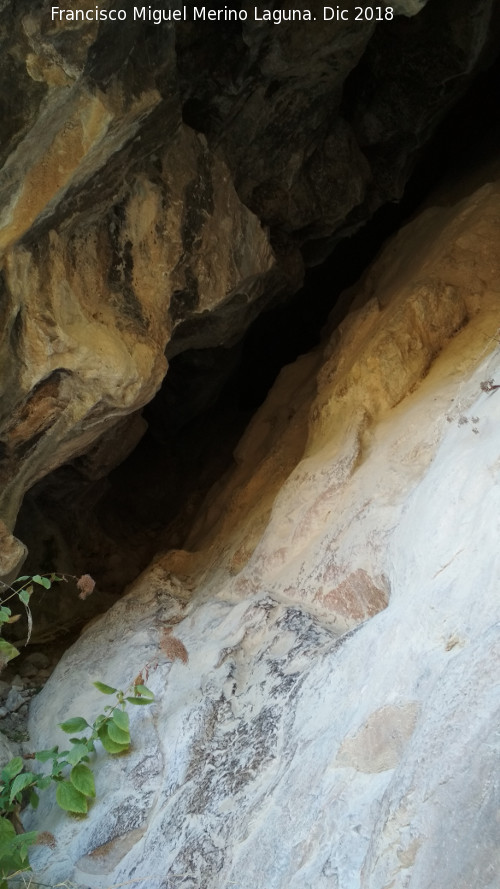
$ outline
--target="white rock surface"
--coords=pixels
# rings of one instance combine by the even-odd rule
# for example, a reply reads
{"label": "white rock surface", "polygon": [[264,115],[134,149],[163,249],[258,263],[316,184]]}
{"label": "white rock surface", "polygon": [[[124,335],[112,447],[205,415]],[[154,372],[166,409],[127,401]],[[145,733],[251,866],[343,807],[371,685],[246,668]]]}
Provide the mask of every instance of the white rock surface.
{"label": "white rock surface", "polygon": [[[126,884],[154,889],[494,889],[500,884],[499,806],[500,624],[499,568],[500,462],[500,392],[481,390],[484,380],[500,380],[500,350],[497,343],[499,189],[491,185],[454,210],[433,211],[404,231],[388,249],[365,286],[365,298],[320,358],[312,357],[285,371],[239,449],[239,466],[213,496],[207,520],[200,522],[198,554],[174,554],[154,565],[104,618],[90,626],[64,658],[31,709],[31,736],[38,747],[62,741],[53,725],[74,714],[94,718],[101,704],[93,679],[124,687],[147,663],[156,705],[132,713],[133,752],[115,760],[98,753],[96,764],[98,798],[86,820],[72,820],[56,810],[49,791],[26,826],[40,826],[56,835],[57,851],[41,847],[32,857],[38,875],[48,882],[70,880],[82,889],[99,889]],[[189,662],[169,661],[159,649],[164,628],[175,624],[173,631],[189,652]],[[168,573],[176,562],[199,570],[183,580]],[[265,494],[276,478],[283,487],[266,502]],[[199,584],[187,604],[179,602],[195,581]]]}

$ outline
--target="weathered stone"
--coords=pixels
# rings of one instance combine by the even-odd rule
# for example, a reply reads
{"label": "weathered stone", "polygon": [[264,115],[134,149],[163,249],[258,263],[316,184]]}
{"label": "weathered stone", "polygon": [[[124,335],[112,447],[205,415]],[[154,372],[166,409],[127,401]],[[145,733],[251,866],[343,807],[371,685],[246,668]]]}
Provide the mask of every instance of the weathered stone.
{"label": "weathered stone", "polygon": [[[362,284],[343,301],[352,309],[338,329],[333,318],[322,346],[284,370],[235,451],[235,463],[210,492],[179,551],[160,553],[123,599],[85,629],[31,708],[31,749],[68,740],[55,726],[73,714],[93,720],[104,706],[93,679],[126,688],[141,671],[157,702],[132,713],[133,746],[128,757],[95,756],[98,797],[85,821],[65,817],[47,790],[36,813],[25,812],[26,826],[53,831],[58,846],[35,848],[31,860],[40,881],[100,889],[140,880],[152,889],[182,884],[191,889],[427,889],[444,886],[497,889],[500,864],[494,828],[500,793],[492,776],[498,757],[498,543],[500,403],[497,399],[500,187],[492,182],[456,206],[428,210],[389,245]],[[160,387],[169,360],[185,350],[232,345],[259,311],[301,286],[303,269],[364,223],[383,202],[400,198],[411,168],[439,121],[496,51],[498,19],[490,0],[397,0],[395,21],[323,25],[264,27],[254,22],[174,29],[129,21],[123,26],[52,23],[49,2],[0,3],[2,158],[0,237],[0,508],[13,572],[19,552],[10,534],[24,493],[57,468],[67,499],[82,485],[80,527],[99,499],[96,483],[131,450],[144,428],[139,413]],[[57,502],[45,510],[31,505],[32,559],[69,557],[57,521],[72,521]],[[92,614],[56,587],[44,599],[36,629],[45,640]],[[0,709],[13,737],[23,737],[25,704],[20,681]],[[209,387],[182,412],[187,423],[221,383],[216,371]],[[105,588],[94,600],[103,611],[111,600]]]}
{"label": "weathered stone", "polygon": [[[257,220],[239,204],[223,164],[209,156],[200,139],[182,131],[163,162],[167,165],[156,184],[139,174],[131,185],[128,197],[90,229],[86,222],[38,236],[36,245],[14,247],[4,265],[9,322],[4,338],[4,361],[9,337],[15,329],[16,352],[23,365],[15,384],[4,390],[2,509],[11,522],[23,492],[50,469],[89,449],[98,436],[113,427],[119,417],[137,411],[157,391],[167,367],[163,354],[172,330],[187,313],[194,317],[209,312],[230,297],[235,288],[253,298],[255,276],[273,267],[272,251]],[[171,218],[172,208],[183,201],[184,190],[197,187],[192,171],[198,162],[206,165],[206,180],[200,180],[213,196],[206,194],[192,219]],[[218,240],[216,233],[223,220],[229,220],[234,239]],[[197,239],[200,251],[192,260],[183,258],[188,245],[182,239]],[[162,189],[170,197],[162,212]],[[188,277],[194,290],[190,296],[186,287]],[[37,294],[27,302],[25,293]],[[99,257],[108,257],[103,267]]]}
{"label": "weathered stone", "polygon": [[500,654],[500,638],[497,627],[493,626],[481,633],[454,657],[425,703],[418,731],[401,767],[397,771],[384,797],[363,869],[361,885],[364,889],[377,889],[392,882],[393,886],[403,886],[410,872],[414,883],[423,889],[449,884],[465,889],[472,885],[495,886],[500,872],[500,857],[495,824],[498,807],[497,767],[500,745],[495,727],[499,713],[499,702],[494,690]]}
{"label": "weathered stone", "polygon": [[[238,465],[211,494],[186,550],[160,557],[122,601],[85,631],[31,707],[32,742],[43,747],[62,741],[53,728],[73,711],[93,720],[102,704],[90,682],[96,678],[124,688],[141,670],[157,701],[132,713],[133,749],[128,757],[95,756],[98,798],[86,820],[76,823],[57,811],[50,791],[25,821],[27,827],[43,826],[57,836],[57,850],[36,849],[31,859],[40,878],[99,889],[132,879],[147,879],[148,889],[162,889],[181,875],[194,887],[224,889],[237,883],[243,889],[393,889],[475,885],[497,889],[499,865],[494,813],[499,805],[498,785],[492,777],[499,752],[498,723],[499,598],[497,589],[499,488],[497,484],[500,405],[496,390],[480,384],[498,379],[499,185],[491,183],[455,207],[428,210],[390,243],[359,290],[351,313],[320,349],[284,370],[237,451]],[[163,633],[171,628],[190,656],[187,663],[162,656]]]}
{"label": "weathered stone", "polygon": [[110,471],[122,462],[135,448],[147,429],[147,424],[139,412],[123,419],[114,425],[108,432],[103,434],[87,452],[73,462],[73,466],[84,476],[92,480],[106,477]]}
{"label": "weathered stone", "polygon": [[[0,769],[4,767],[9,761],[20,754],[20,749],[19,745],[9,739],[0,731]],[[0,707],[0,718],[5,717],[7,711]]]}
{"label": "weathered stone", "polygon": [[373,773],[395,768],[403,754],[408,741],[412,734],[419,714],[420,706],[411,702],[404,705],[383,707],[370,715],[365,723],[354,735],[343,742],[336,760],[336,765],[354,768],[362,772]]}
{"label": "weathered stone", "polygon": [[[24,544],[10,533],[4,522],[0,520],[0,578],[4,583],[8,583],[16,577],[27,555],[27,549]],[[1,583],[0,586],[0,598],[2,598],[1,593]]]}
{"label": "weathered stone", "polygon": [[269,29],[250,20],[237,29],[213,24],[202,70],[198,63],[199,33],[194,25],[182,32],[177,52],[184,120],[222,146],[240,195],[262,220],[280,232],[281,239],[292,251],[297,243],[306,245],[306,255],[319,261],[343,233],[351,233],[384,202],[400,198],[415,158],[446,109],[461,95],[468,73],[481,59],[490,57],[498,24],[492,15],[490,0],[474,0],[474,17],[469,4],[446,0],[426,4],[425,0],[404,0],[392,5],[398,15],[375,28],[373,20],[354,21],[354,3],[349,3],[350,22],[323,22],[323,3],[312,3],[317,19],[306,28],[284,22],[269,35]]}
{"label": "weathered stone", "polygon": [[461,94],[470,74],[491,59],[498,26],[488,0],[474,0],[473,6],[442,0],[428,4],[400,0],[395,21],[324,23],[320,3],[312,3],[318,17],[305,28],[285,21],[278,28],[253,22],[209,24],[189,22],[175,29],[131,19],[121,24],[53,21],[48,0],[35,7],[26,0],[0,8],[2,101],[8,123],[2,132],[0,324],[0,513],[11,530],[25,492],[55,468],[75,458],[94,478],[105,473],[113,459],[118,461],[135,438],[127,425],[123,451],[108,444],[157,392],[167,368],[166,360],[186,349],[234,343],[260,310],[301,285],[305,260],[315,262],[343,235],[357,229],[383,201],[399,199],[417,153],[445,112]]}
{"label": "weathered stone", "polygon": [[34,667],[36,669],[43,669],[49,665],[49,657],[43,652],[39,651],[35,651],[27,654],[24,658],[24,663]]}
{"label": "weathered stone", "polygon": [[[72,36],[55,26],[45,30],[44,10],[24,19],[24,34],[38,54],[38,67],[70,71],[63,83],[50,75],[46,99],[33,113],[4,167],[2,241],[3,247],[1,369],[2,514],[12,526],[23,492],[49,471],[74,456],[86,453],[101,435],[110,436],[116,423],[151,400],[166,372],[165,347],[182,321],[192,325],[176,335],[179,343],[196,343],[200,335],[195,319],[213,314],[212,331],[201,335],[206,341],[234,336],[254,310],[250,305],[263,294],[263,280],[274,265],[273,253],[258,220],[239,201],[223,160],[206,147],[206,142],[181,125],[174,95],[162,94],[147,75],[137,96],[123,69],[121,85],[114,73],[104,84],[101,63],[88,64],[97,28],[77,28],[85,54],[75,61]],[[173,46],[166,30],[166,55],[155,72],[159,82],[174,61]],[[130,51],[130,32],[123,28],[116,52],[127,58],[140,50]],[[163,114],[161,135],[148,120],[160,104]],[[103,464],[91,472],[106,472],[110,458],[99,445]],[[29,70],[34,77],[34,58]]]}
{"label": "weathered stone", "polygon": [[25,699],[18,689],[13,687],[10,691],[8,695],[5,703],[5,707],[8,712],[14,712],[20,709],[25,702]]}

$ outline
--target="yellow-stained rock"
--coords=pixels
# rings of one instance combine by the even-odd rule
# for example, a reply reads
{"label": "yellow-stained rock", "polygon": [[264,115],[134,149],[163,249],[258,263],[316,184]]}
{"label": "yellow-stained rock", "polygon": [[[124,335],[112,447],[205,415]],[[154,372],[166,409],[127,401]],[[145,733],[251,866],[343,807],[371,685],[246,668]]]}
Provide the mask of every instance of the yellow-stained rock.
{"label": "yellow-stained rock", "polygon": [[[192,569],[197,578],[204,577],[204,588],[215,591],[229,575],[233,578],[226,590],[238,597],[263,588],[303,602],[343,631],[385,608],[391,595],[380,559],[391,524],[397,521],[399,493],[404,478],[418,477],[430,463],[444,431],[457,416],[456,402],[463,377],[497,348],[499,259],[498,253],[500,185],[488,184],[453,208],[431,208],[392,239],[355,294],[352,310],[319,349],[283,370],[265,404],[253,419],[235,453],[236,466],[210,493],[185,546],[193,551]],[[374,480],[385,472],[387,465],[395,466],[382,494],[386,508],[378,527],[369,516],[378,489]],[[412,433],[425,424],[429,431],[423,440]],[[160,558],[166,567],[175,562],[174,553]],[[364,485],[366,492],[364,506],[359,502]],[[433,391],[432,410],[426,400]],[[184,572],[190,560],[184,554]]]}

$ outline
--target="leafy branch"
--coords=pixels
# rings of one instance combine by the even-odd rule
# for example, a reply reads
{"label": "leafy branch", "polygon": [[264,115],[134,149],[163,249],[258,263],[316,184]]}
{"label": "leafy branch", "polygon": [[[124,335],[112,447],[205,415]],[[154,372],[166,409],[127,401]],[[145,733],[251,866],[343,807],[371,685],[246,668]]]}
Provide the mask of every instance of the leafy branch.
{"label": "leafy branch", "polygon": [[[94,686],[103,694],[116,697],[116,703],[107,705],[91,725],[84,717],[76,716],[58,725],[67,735],[74,735],[69,740],[71,748],[60,751],[58,746],[11,759],[0,773],[0,889],[8,889],[8,881],[18,873],[30,870],[28,851],[33,844],[54,841],[50,835],[36,832],[18,833],[22,829],[19,814],[24,804],[28,802],[36,809],[39,803],[39,792],[47,789],[52,783],[56,783],[56,801],[60,808],[69,813],[77,815],[86,815],[90,804],[96,794],[93,770],[88,764],[99,740],[106,752],[116,755],[128,752],[131,742],[127,705],[148,705],[154,701],[154,694],[145,685],[133,683],[129,694],[100,682],[94,682]],[[50,764],[49,771],[45,773],[26,771],[24,760],[37,760],[43,764]]]}
{"label": "leafy branch", "polygon": [[6,592],[0,600],[0,669],[7,663],[21,653],[12,643],[2,637],[2,629],[4,625],[12,624],[19,620],[22,614],[13,614],[12,609],[7,603],[16,598],[24,608],[26,613],[28,626],[27,638],[25,644],[29,642],[32,630],[32,618],[29,603],[36,586],[49,590],[55,582],[67,582],[69,578],[76,579],[80,598],[84,599],[94,591],[95,581],[88,575],[83,575],[79,578],[73,575],[65,574],[58,574],[53,573],[19,576],[11,585],[0,581],[0,587]]}

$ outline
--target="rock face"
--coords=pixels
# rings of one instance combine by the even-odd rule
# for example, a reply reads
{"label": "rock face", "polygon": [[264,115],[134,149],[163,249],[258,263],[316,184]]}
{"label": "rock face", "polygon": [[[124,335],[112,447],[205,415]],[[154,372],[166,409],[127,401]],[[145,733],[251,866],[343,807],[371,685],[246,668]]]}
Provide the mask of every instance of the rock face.
{"label": "rock face", "polygon": [[[140,174],[129,178],[128,193],[119,206],[95,219],[91,229],[77,221],[65,228],[36,233],[36,243],[15,245],[8,253],[4,274],[6,315],[4,357],[6,367],[12,347],[21,364],[11,364],[3,395],[4,424],[3,499],[7,518],[13,518],[21,496],[39,477],[76,454],[88,452],[93,443],[114,428],[120,446],[114,455],[117,462],[137,443],[135,433],[128,444],[116,421],[145,405],[158,389],[166,369],[164,352],[171,333],[183,315],[174,306],[188,299],[194,313],[205,314],[230,297],[235,287],[250,300],[258,295],[255,277],[272,269],[274,262],[271,249],[257,219],[239,203],[223,162],[210,158],[202,139],[181,129],[170,147],[168,167],[159,172],[157,184]],[[174,204],[182,207],[184,190],[203,188],[197,213],[192,207],[192,220],[172,219],[168,206],[161,209],[166,190]],[[189,253],[189,241],[196,239],[200,253],[193,258]],[[100,455],[99,470],[105,473],[110,463]],[[202,180],[192,173],[200,165],[204,168]],[[220,239],[220,230],[227,227],[227,238]]]}
{"label": "rock face", "polygon": [[98,798],[86,820],[76,823],[55,810],[50,791],[26,824],[53,832],[57,850],[41,848],[32,857],[39,878],[101,889],[134,879],[154,889],[174,886],[255,889],[433,889],[437,886],[497,888],[500,863],[497,839],[500,616],[498,593],[499,436],[500,398],[490,382],[500,375],[498,336],[500,184],[487,185],[454,207],[428,209],[389,244],[357,290],[350,314],[317,351],[284,370],[236,452],[238,464],[212,492],[184,551],[161,555],[114,608],[88,628],[64,658],[31,709],[32,744],[47,747],[60,740],[53,726],[74,713],[93,718],[100,708],[91,680],[126,686],[141,669],[157,696],[156,704],[132,714],[133,751],[115,760],[96,754]]}
{"label": "rock face", "polygon": [[[56,848],[38,847],[31,858],[39,882],[91,889],[134,883],[157,889],[426,889],[497,889],[500,863],[496,838],[498,735],[498,422],[500,418],[498,330],[500,185],[494,180],[453,206],[429,208],[391,241],[369,273],[337,306],[319,347],[284,369],[235,450],[234,462],[213,486],[176,550],[163,551],[105,616],[89,624],[30,707],[31,748],[66,742],[56,724],[80,713],[91,721],[102,707],[92,679],[126,688],[141,671],[157,702],[132,714],[132,752],[116,759],[96,753],[97,798],[86,820],[72,820],[57,810],[49,790],[36,813],[25,811],[25,825],[53,833]],[[306,266],[317,264],[388,201],[398,201],[424,145],[473,78],[492,62],[500,34],[499,7],[489,0],[397,0],[395,18],[325,23],[317,0],[317,20],[304,27],[243,22],[156,24],[127,17],[126,23],[53,21],[49,2],[0,2],[1,203],[0,224],[0,575],[12,578],[25,554],[14,523],[26,491],[58,469],[68,502],[84,479],[79,528],[102,506],[96,486],[134,449],[147,427],[141,412],[161,386],[169,362],[191,350],[231,348],[260,311],[282,302],[300,288]],[[192,376],[193,398],[181,411],[190,420],[225,382],[226,364],[206,359]],[[73,526],[63,498],[55,514],[43,511],[43,495],[32,501],[34,527],[46,530],[48,514],[64,555],[63,523]],[[27,705],[22,693],[3,688],[12,715]],[[76,614],[67,603],[59,615],[64,623]],[[44,600],[49,627],[57,617]],[[105,609],[111,592],[98,593]]]}
{"label": "rock face", "polygon": [[[477,0],[457,10],[455,0],[398,4],[399,15],[376,30],[373,22],[312,22],[307,32],[287,22],[278,28],[253,22],[201,27],[192,21],[179,30],[129,18],[121,24],[52,20],[50,3],[1,3],[0,26],[3,117],[0,236],[1,261],[0,515],[12,531],[24,493],[53,469],[82,454],[93,477],[108,472],[112,451],[117,464],[141,434],[134,420],[124,428],[124,418],[136,414],[156,393],[167,370],[166,358],[189,347],[233,343],[264,304],[299,288],[305,263],[318,261],[341,235],[357,229],[382,202],[400,197],[414,159],[439,119],[462,92],[471,72],[489,61],[497,27],[489,0]],[[395,45],[401,72],[394,71]],[[413,76],[404,76],[405,58]]]}
{"label": "rock face", "polygon": [[[239,201],[223,158],[208,148],[205,139],[182,125],[175,95],[162,95],[150,77],[144,77],[141,90],[109,73],[107,80],[97,61],[75,50],[75,37],[92,47],[98,34],[87,27],[82,34],[62,34],[46,26],[47,10],[27,15],[19,22],[30,75],[44,87],[34,91],[41,100],[4,165],[2,240],[3,247],[1,364],[2,368],[2,513],[11,525],[25,490],[49,471],[77,454],[87,453],[95,442],[115,432],[119,443],[115,464],[137,443],[134,431],[128,444],[118,421],[147,404],[159,387],[166,370],[165,348],[177,326],[188,319],[214,314],[211,337],[225,339],[227,322],[217,323],[215,308],[240,300],[242,320],[247,306],[263,294],[264,281],[272,294],[273,252],[258,219]],[[158,78],[167,77],[174,58],[172,41],[167,38]],[[125,33],[117,52],[132,53]],[[93,458],[102,473],[109,469],[109,461]],[[185,332],[185,342],[196,342],[196,329]]]}
{"label": "rock face", "polygon": [[26,556],[26,547],[16,538],[10,533],[3,522],[0,522],[0,581],[7,583],[16,577],[19,569],[23,562]]}

